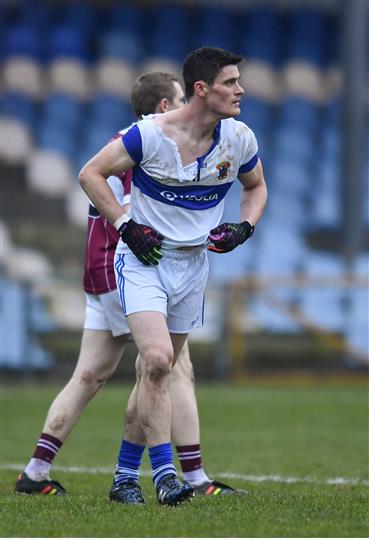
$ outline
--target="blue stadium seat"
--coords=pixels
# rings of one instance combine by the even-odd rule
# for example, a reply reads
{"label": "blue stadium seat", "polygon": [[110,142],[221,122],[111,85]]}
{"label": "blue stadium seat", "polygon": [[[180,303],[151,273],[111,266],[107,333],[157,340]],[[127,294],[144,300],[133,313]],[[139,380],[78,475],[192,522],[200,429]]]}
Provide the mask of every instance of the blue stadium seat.
{"label": "blue stadium seat", "polygon": [[338,162],[340,158],[340,153],[342,141],[341,140],[341,134],[338,126],[336,127],[329,125],[325,125],[327,126],[323,126],[321,133],[321,145],[323,152],[323,157],[327,157],[330,161],[334,161]]}
{"label": "blue stadium seat", "polygon": [[32,57],[38,60],[42,58],[42,48],[41,37],[37,30],[26,24],[19,24],[10,27],[6,33],[4,40],[4,57],[19,55]]}
{"label": "blue stadium seat", "polygon": [[94,149],[90,149],[85,147],[87,146],[83,143],[77,148],[76,155],[73,161],[73,169],[75,173],[76,182],[78,177],[79,172],[84,165],[93,157],[96,152]]}
{"label": "blue stadium seat", "polygon": [[143,51],[142,37],[146,32],[144,24],[143,11],[139,8],[133,5],[117,3],[108,7],[107,12],[107,20],[106,29],[100,41],[99,52],[101,56],[126,60],[132,63],[141,62]]}
{"label": "blue stadium seat", "polygon": [[319,109],[315,103],[302,97],[290,96],[283,101],[280,108],[279,121],[283,126],[296,127],[302,129],[311,134],[315,133],[322,124]]}
{"label": "blue stadium seat", "polygon": [[120,128],[110,125],[105,122],[102,123],[90,124],[88,127],[87,133],[85,135],[82,148],[88,153],[89,153],[91,157],[110,141],[112,137]]}
{"label": "blue stadium seat", "polygon": [[[310,189],[313,178],[306,166],[308,156],[302,152],[303,148],[297,150],[292,142],[292,134],[290,139],[282,138],[276,148],[276,155],[274,158],[269,175],[271,179],[271,183],[274,188],[274,191],[284,195],[288,200],[296,197],[300,198],[308,194]],[[286,140],[290,141],[290,146],[282,146]]]}
{"label": "blue stadium seat", "polygon": [[239,37],[241,51],[248,58],[252,60],[258,60],[275,66],[279,65],[282,60],[282,43],[281,36],[283,35],[281,21],[276,10],[260,7],[256,8],[251,8],[247,13],[245,29],[241,29]]}
{"label": "blue stadium seat", "polygon": [[314,163],[316,151],[316,145],[314,140],[304,128],[303,126],[297,127],[291,127],[283,126],[275,129],[275,155],[282,159],[290,159],[292,163],[298,162],[304,167],[311,165]]}
{"label": "blue stadium seat", "polygon": [[122,99],[117,96],[105,94],[96,94],[90,105],[89,118],[90,123],[97,123],[103,125],[104,123],[111,129],[113,129],[112,136],[118,131],[122,129],[134,121],[134,117],[131,105],[129,102]]}
{"label": "blue stadium seat", "polygon": [[323,154],[322,159],[316,170],[316,186],[330,194],[334,195],[334,191],[335,192],[339,193],[341,180],[340,175],[341,170],[339,161],[338,156],[330,154],[325,148],[325,153]]}
{"label": "blue stadium seat", "polygon": [[323,129],[327,124],[330,128],[334,126],[337,130],[341,119],[342,109],[341,98],[335,97],[337,98],[332,99],[327,103],[325,105],[323,110],[324,120],[322,124]]}
{"label": "blue stadium seat", "polygon": [[143,17],[143,11],[139,8],[132,4],[122,3],[118,2],[113,4],[108,7],[107,18],[107,26],[108,30],[118,30],[124,33],[130,32],[136,36],[142,33],[144,20]]}
{"label": "blue stadium seat", "polygon": [[76,59],[86,63],[90,58],[90,49],[88,41],[80,29],[72,25],[58,25],[52,29],[49,38],[48,49],[49,59],[52,61],[58,58],[63,58]]}
{"label": "blue stadium seat", "polygon": [[[276,186],[269,187],[269,194],[267,210],[266,211],[271,220],[277,223],[284,223],[289,226],[295,228],[302,233],[305,229],[308,221],[308,214],[306,202],[304,201],[303,197],[296,195],[294,197],[292,192],[288,195],[284,192],[282,193],[277,184]],[[272,177],[268,175],[268,183],[269,185],[274,181]]]}
{"label": "blue stadium seat", "polygon": [[196,16],[196,21],[194,25],[195,30],[193,33],[192,47],[194,48],[206,46],[219,47],[229,50],[235,50],[235,19],[232,11],[226,6],[213,4],[201,6],[197,11]]}
{"label": "blue stadium seat", "polygon": [[150,14],[151,25],[148,33],[150,37],[147,47],[150,57],[158,57],[182,62],[186,52],[187,38],[189,30],[188,9],[182,6],[164,5],[158,4]]}
{"label": "blue stadium seat", "polygon": [[34,102],[25,94],[17,92],[9,92],[2,97],[1,104],[1,112],[2,116],[8,116],[16,119],[24,123],[29,127],[33,128],[36,120],[36,108]]}
{"label": "blue stadium seat", "polygon": [[319,67],[323,67],[327,64],[326,37],[329,31],[328,20],[323,11],[318,9],[310,8],[303,8],[295,10],[292,14],[290,24],[290,29],[287,43],[289,51],[289,60],[301,60],[306,61]]}
{"label": "blue stadium seat", "polygon": [[76,143],[77,141],[76,134],[73,135],[68,128],[63,128],[57,125],[53,122],[49,123],[45,122],[40,124],[37,136],[38,144],[40,148],[48,150],[53,150],[62,154],[69,159],[73,159],[76,152]]}
{"label": "blue stadium seat", "polygon": [[311,201],[309,228],[310,230],[321,229],[333,230],[338,228],[341,223],[340,169],[338,160],[334,160],[328,154],[322,157],[322,159],[316,170],[314,183],[315,189],[311,190],[310,203]]}
{"label": "blue stadium seat", "polygon": [[96,31],[101,32],[101,18],[98,13],[97,7],[90,2],[88,2],[81,0],[76,0],[73,2],[64,2],[62,7],[61,16],[63,23],[77,28],[87,37],[92,37],[93,32]]}
{"label": "blue stadium seat", "polygon": [[39,36],[43,39],[52,25],[54,17],[52,6],[50,2],[36,2],[33,0],[21,0],[23,1],[18,3],[18,16],[17,18],[20,23],[32,28],[38,32]]}
{"label": "blue stadium seat", "polygon": [[56,127],[60,127],[72,130],[74,134],[76,130],[79,127],[83,110],[83,107],[80,101],[70,94],[69,95],[60,93],[51,93],[45,99],[43,107],[43,121],[49,124],[54,123]]}
{"label": "blue stadium seat", "polygon": [[142,56],[143,50],[140,35],[130,31],[120,30],[110,30],[101,35],[98,53],[98,55],[103,58],[109,58],[113,59],[124,60],[132,64],[142,61]]}
{"label": "blue stadium seat", "polygon": [[274,114],[273,107],[265,101],[253,96],[249,96],[246,88],[246,95],[241,104],[241,112],[239,119],[247,124],[253,131],[258,132],[264,136],[266,136],[274,127]]}

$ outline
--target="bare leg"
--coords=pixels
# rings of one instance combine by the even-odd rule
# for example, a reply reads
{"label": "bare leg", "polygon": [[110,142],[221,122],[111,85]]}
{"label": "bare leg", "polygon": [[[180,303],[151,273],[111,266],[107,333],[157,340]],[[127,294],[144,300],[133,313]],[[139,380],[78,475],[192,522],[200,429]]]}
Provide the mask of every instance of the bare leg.
{"label": "bare leg", "polygon": [[81,343],[80,355],[74,372],[71,378],[55,399],[50,408],[42,432],[52,435],[63,442],[76,424],[81,414],[88,403],[115,370],[121,358],[128,336],[119,336],[114,339],[109,331],[84,330]]}
{"label": "bare leg", "polygon": [[188,343],[186,342],[179,355],[176,363],[172,371],[169,382],[169,389],[172,405],[172,430],[171,428],[172,442],[177,446],[200,444],[200,435],[199,418],[194,386],[194,376],[193,367],[190,359],[189,352]]}
{"label": "bare leg", "polygon": [[170,441],[171,433],[171,414],[172,408],[168,389],[169,379],[174,359],[181,349],[186,339],[187,335],[176,335],[171,337],[168,331],[164,315],[158,312],[140,312],[129,315],[127,319],[134,339],[138,348],[141,360],[141,379],[138,385],[137,398],[137,409],[148,447],[156,446]]}
{"label": "bare leg", "polygon": [[125,416],[124,435],[124,439],[138,445],[146,445],[145,435],[138,417],[137,401],[138,389],[141,379],[141,367],[140,356],[138,356],[136,360],[136,383],[130,395],[127,406]]}
{"label": "bare leg", "polygon": [[80,352],[77,364],[71,379],[57,396],[50,407],[42,432],[42,436],[30,461],[25,469],[25,473],[33,480],[40,481],[49,478],[49,474],[53,460],[65,440],[76,424],[81,414],[91,399],[115,370],[123,352],[128,335],[113,338],[110,331],[84,330],[82,337]]}

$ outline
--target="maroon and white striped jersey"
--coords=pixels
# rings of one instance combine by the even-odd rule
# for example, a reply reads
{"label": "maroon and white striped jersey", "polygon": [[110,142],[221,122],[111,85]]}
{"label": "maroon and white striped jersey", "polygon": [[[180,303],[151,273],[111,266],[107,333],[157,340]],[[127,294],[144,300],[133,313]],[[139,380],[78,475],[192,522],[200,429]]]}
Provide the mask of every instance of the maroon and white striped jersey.
{"label": "maroon and white striped jersey", "polygon": [[[117,288],[116,284],[114,270],[114,259],[115,251],[119,238],[119,234],[103,215],[90,203],[88,221],[88,227],[85,254],[85,260],[83,282],[85,292],[92,294],[104,294]],[[131,190],[132,171],[128,171],[117,177],[110,177],[108,181],[118,201],[123,205],[129,203],[129,197]]]}

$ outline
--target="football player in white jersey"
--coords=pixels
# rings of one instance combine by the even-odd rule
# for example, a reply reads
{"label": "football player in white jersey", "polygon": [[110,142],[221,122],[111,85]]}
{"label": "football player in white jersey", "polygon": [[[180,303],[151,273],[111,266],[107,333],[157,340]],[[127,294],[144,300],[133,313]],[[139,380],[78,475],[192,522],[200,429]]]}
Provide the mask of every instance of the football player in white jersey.
{"label": "football player in white jersey", "polygon": [[[163,504],[177,504],[192,496],[194,490],[186,483],[182,484],[177,478],[170,444],[172,405],[168,388],[170,374],[190,331],[203,323],[203,304],[208,270],[207,247],[221,254],[231,251],[250,237],[265,208],[267,192],[254,134],[246,125],[232,118],[240,114],[240,101],[244,91],[240,85],[238,65],[242,60],[241,56],[216,48],[200,48],[188,55],[182,68],[187,102],[181,109],[145,119],[130,129],[122,138],[105,147],[82,168],[79,178],[82,187],[98,209],[120,232],[121,239],[117,248],[115,267],[122,307],[139,352],[141,367],[140,379],[137,385],[136,404],[141,433],[137,433],[136,446],[144,439],[148,447],[158,501]],[[106,181],[109,176],[133,168],[130,214],[123,211]],[[241,223],[220,223],[226,194],[233,181],[238,178],[243,186],[240,203]],[[127,470],[135,483],[136,460],[132,459]],[[131,455],[132,448],[127,448],[127,455]]]}
{"label": "football player in white jersey", "polygon": [[[115,281],[113,263],[115,248],[120,235],[91,205],[89,218],[85,260],[84,287],[86,294],[86,316],[78,362],[71,378],[52,403],[33,455],[24,472],[20,474],[15,486],[15,493],[58,495],[66,493],[62,485],[49,477],[53,461],[88,403],[116,369],[129,337],[129,329],[123,317]],[[187,342],[171,375],[170,388],[172,399],[176,404],[172,425],[172,441],[176,446],[185,479],[189,480],[198,494],[207,495],[232,493],[233,489],[217,481],[209,480],[202,466],[198,412],[194,390],[193,372]],[[140,77],[132,89],[132,104],[137,117],[153,112],[160,113],[173,110],[183,105],[184,99],[183,91],[176,77],[167,73],[154,72]],[[135,388],[127,406],[123,447],[136,436]],[[123,178],[111,177],[109,181],[117,199],[122,205],[129,203],[130,171]],[[118,455],[117,478],[124,476]],[[130,491],[126,489],[123,496],[130,502]]]}

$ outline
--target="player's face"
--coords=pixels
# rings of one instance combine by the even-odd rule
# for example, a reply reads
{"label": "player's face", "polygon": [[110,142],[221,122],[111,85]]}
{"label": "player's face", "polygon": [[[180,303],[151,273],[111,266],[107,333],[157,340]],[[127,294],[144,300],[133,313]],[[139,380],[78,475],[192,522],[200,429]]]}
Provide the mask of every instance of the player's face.
{"label": "player's face", "polygon": [[180,85],[177,81],[174,81],[173,83],[175,90],[175,94],[173,100],[171,101],[168,100],[167,105],[167,109],[165,110],[170,111],[175,110],[181,107],[185,104],[185,96],[183,91]]}
{"label": "player's face", "polygon": [[224,66],[215,79],[213,84],[208,87],[208,92],[206,96],[208,107],[214,112],[225,118],[229,117],[238,116],[240,113],[240,101],[244,91],[239,82],[240,76],[238,67],[234,65]]}

